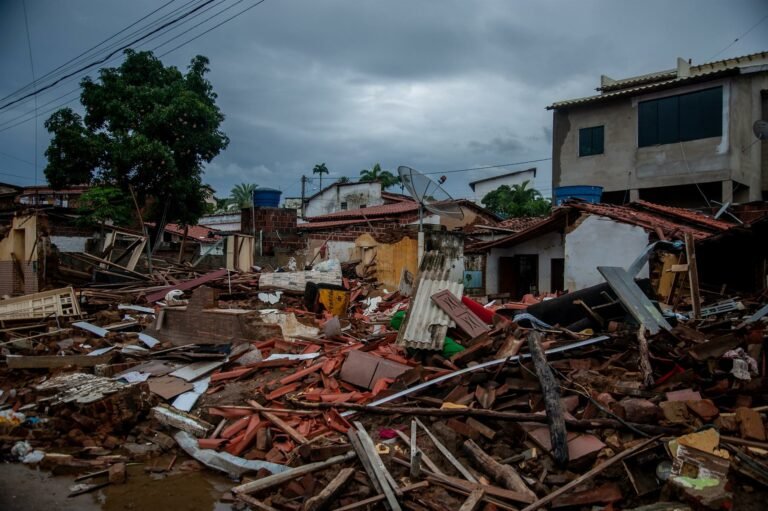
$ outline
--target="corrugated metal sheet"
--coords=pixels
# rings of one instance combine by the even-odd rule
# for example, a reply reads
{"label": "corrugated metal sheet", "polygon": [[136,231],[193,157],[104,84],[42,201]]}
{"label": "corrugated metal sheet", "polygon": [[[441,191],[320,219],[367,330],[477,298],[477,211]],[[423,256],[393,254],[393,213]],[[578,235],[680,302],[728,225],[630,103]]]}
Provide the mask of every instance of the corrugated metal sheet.
{"label": "corrugated metal sheet", "polygon": [[458,236],[447,236],[441,233],[440,240],[432,240],[433,245],[442,245],[442,250],[430,250],[424,255],[417,278],[414,296],[404,322],[398,334],[397,344],[411,348],[431,350],[442,350],[448,328],[455,325],[448,315],[435,305],[431,299],[432,294],[447,289],[457,297],[461,298],[463,291],[464,264],[463,259],[463,240]]}

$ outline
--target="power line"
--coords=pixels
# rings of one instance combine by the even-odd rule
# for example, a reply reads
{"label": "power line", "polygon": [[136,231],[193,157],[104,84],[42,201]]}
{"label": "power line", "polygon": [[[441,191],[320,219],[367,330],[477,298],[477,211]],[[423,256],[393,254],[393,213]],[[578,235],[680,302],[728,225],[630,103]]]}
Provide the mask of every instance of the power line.
{"label": "power line", "polygon": [[[26,33],[26,37],[29,55],[30,65],[33,83],[36,82],[33,54],[32,50],[30,32],[26,4],[26,0],[22,0]],[[33,126],[34,132],[34,181],[37,185],[37,162],[38,154],[37,156],[38,140],[38,128],[37,123]],[[35,120],[37,120],[38,114],[38,107],[37,94],[34,95],[34,106]]]}
{"label": "power line", "polygon": [[727,46],[711,57],[707,60],[712,60],[717,57],[730,48],[735,44],[745,37],[767,19],[768,19],[768,14],[763,17],[744,33],[736,38],[729,44]]}
{"label": "power line", "polygon": [[215,0],[206,0],[203,4],[199,5],[182,15],[170,21],[165,23],[159,27],[125,45],[110,52],[107,56],[83,66],[74,71],[59,78],[51,83],[25,95],[17,99],[7,102],[0,106],[0,110],[4,109],[44,90],[50,89],[57,84],[66,79],[82,72],[88,69],[103,63],[120,51],[128,48],[154,34],[176,23],[189,16]]}
{"label": "power line", "polygon": [[34,165],[34,163],[28,160],[23,159],[7,153],[0,151],[0,155],[2,155],[7,157],[21,162],[26,163],[30,165]]}
{"label": "power line", "polygon": [[[36,79],[28,84],[0,99],[5,100],[28,89],[36,86],[38,82],[55,75],[56,72],[62,70],[72,63],[96,49],[100,46],[136,25],[174,2],[176,0],[171,0],[107,38],[95,45],[85,50],[76,56],[67,61]],[[25,19],[26,17],[26,7],[25,9]]]}
{"label": "power line", "polygon": [[180,48],[204,35],[248,11],[260,5],[267,0],[259,0],[257,3],[244,9],[243,10],[215,25],[194,37],[179,45],[164,53],[159,56],[162,57]]}
{"label": "power line", "polygon": [[[239,16],[245,12],[261,4],[267,0],[260,0],[259,2],[239,12],[192,38],[164,53],[160,57],[164,56],[178,49],[224,24]],[[211,16],[187,30],[178,35],[151,49],[153,51],[163,46],[169,42],[175,39],[228,10],[244,0],[240,0],[231,6],[226,8]],[[8,124],[29,114],[28,112],[8,121],[4,124],[0,124],[0,132],[4,131],[34,119],[34,115],[14,124]],[[211,7],[178,24],[175,28],[177,28],[185,23],[209,10],[215,6]],[[68,93],[48,102],[44,106],[79,90],[79,86]],[[66,102],[43,113],[49,113],[60,107],[72,102],[75,98],[72,98]],[[158,35],[144,42],[149,42],[160,36]],[[113,60],[118,57],[114,57],[105,62]]]}

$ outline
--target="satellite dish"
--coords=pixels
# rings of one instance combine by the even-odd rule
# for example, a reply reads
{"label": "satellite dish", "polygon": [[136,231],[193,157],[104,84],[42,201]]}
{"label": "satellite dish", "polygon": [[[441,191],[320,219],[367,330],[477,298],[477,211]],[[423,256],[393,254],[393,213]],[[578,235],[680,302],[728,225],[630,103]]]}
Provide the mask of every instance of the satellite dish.
{"label": "satellite dish", "polygon": [[423,229],[423,210],[425,209],[440,216],[458,219],[463,219],[463,212],[459,204],[437,183],[428,177],[409,167],[405,166],[399,166],[398,171],[401,181],[406,188],[419,205],[419,227],[420,233]]}
{"label": "satellite dish", "polygon": [[760,140],[768,140],[768,121],[762,120],[757,120],[753,125],[753,132],[756,137]]}

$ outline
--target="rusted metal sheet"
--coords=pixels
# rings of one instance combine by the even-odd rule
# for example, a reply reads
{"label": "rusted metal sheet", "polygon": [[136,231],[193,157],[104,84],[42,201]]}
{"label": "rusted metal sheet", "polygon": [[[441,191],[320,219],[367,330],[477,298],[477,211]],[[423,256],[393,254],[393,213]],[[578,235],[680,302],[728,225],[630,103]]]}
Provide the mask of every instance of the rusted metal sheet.
{"label": "rusted metal sheet", "polygon": [[413,348],[441,351],[448,328],[456,325],[449,316],[432,302],[431,297],[439,291],[448,290],[455,296],[462,296],[464,267],[463,258],[463,239],[459,236],[442,233],[438,236],[433,236],[428,242],[430,250],[426,252],[422,260],[414,288],[414,296],[403,324],[398,334],[397,345]]}
{"label": "rusted metal sheet", "polygon": [[470,336],[471,339],[489,331],[489,327],[453,294],[449,290],[444,290],[437,293],[431,297],[432,301],[452,319],[457,325],[462,330]]}

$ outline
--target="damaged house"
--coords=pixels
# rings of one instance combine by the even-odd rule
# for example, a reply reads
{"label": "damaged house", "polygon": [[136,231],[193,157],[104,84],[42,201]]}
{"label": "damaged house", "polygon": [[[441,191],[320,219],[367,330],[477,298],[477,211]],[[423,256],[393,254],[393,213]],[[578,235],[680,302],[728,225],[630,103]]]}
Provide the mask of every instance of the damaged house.
{"label": "damaged house", "polygon": [[[715,219],[695,211],[639,201],[627,205],[595,204],[579,201],[571,201],[553,211],[552,215],[521,231],[493,241],[477,243],[467,248],[466,252],[485,255],[484,281],[486,294],[507,296],[515,301],[526,294],[553,293],[578,290],[604,282],[597,266],[616,266],[626,268],[655,241],[683,241],[686,234],[691,235],[696,244],[698,265],[702,287],[718,291],[724,284],[733,289],[751,291],[765,284],[766,243],[763,220],[753,215],[750,221],[742,224]],[[638,276],[647,278],[655,272],[659,278],[663,270],[656,265],[661,261],[652,259],[651,268],[644,266]],[[740,264],[723,266],[722,262],[736,251],[742,257]]]}

